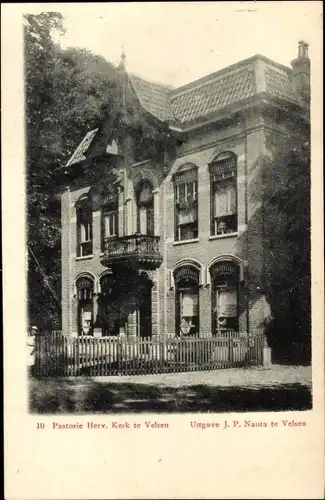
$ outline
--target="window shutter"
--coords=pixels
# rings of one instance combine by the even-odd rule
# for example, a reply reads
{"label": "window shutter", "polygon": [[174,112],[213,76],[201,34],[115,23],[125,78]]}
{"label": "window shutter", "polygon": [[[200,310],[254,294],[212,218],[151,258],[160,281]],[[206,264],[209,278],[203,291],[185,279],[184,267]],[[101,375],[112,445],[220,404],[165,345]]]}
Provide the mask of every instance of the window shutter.
{"label": "window shutter", "polygon": [[88,278],[84,277],[85,278],[81,278],[77,281],[76,286],[78,293],[78,299],[81,300],[89,300],[92,298],[94,285],[92,281]]}
{"label": "window shutter", "polygon": [[174,175],[174,183],[176,186],[182,184],[184,184],[192,182],[197,181],[197,168],[193,169],[192,167],[192,169],[183,171],[181,172],[176,172]]}
{"label": "window shutter", "polygon": [[196,268],[189,265],[185,265],[185,266],[178,268],[174,271],[174,280],[176,285],[179,285],[181,281],[186,280],[192,281],[195,285],[199,285],[200,277],[200,271]]}
{"label": "window shutter", "polygon": [[211,175],[213,182],[219,181],[223,179],[234,177],[237,175],[237,165],[236,156],[232,155],[224,159],[218,161],[217,159],[209,164],[210,175]]}

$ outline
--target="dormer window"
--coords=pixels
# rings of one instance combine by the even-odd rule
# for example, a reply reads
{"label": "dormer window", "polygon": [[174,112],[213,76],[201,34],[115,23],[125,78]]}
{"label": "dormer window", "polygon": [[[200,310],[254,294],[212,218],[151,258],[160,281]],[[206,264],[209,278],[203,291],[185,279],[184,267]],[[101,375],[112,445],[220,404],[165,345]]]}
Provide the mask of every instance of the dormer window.
{"label": "dormer window", "polygon": [[219,156],[209,164],[211,193],[211,235],[221,235],[235,233],[237,232],[237,165],[236,156],[231,153],[226,153]]}
{"label": "dormer window", "polygon": [[182,241],[194,239],[198,238],[198,205],[197,194],[198,190],[197,171],[197,166],[190,164],[178,170],[174,177],[175,212],[175,241]]}

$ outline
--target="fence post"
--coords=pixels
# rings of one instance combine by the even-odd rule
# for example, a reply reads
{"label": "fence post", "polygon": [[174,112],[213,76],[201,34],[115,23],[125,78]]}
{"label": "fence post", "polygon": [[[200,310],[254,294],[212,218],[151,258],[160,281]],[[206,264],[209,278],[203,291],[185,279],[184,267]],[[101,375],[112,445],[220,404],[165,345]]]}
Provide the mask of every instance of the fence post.
{"label": "fence post", "polygon": [[261,339],[261,343],[262,349],[261,348],[262,354],[262,363],[265,368],[270,368],[272,364],[272,360],[271,349],[268,345],[267,340],[265,335],[263,335]]}
{"label": "fence post", "polygon": [[228,331],[227,334],[229,345],[229,361],[230,365],[232,365],[234,361],[234,345],[233,336],[231,331]]}

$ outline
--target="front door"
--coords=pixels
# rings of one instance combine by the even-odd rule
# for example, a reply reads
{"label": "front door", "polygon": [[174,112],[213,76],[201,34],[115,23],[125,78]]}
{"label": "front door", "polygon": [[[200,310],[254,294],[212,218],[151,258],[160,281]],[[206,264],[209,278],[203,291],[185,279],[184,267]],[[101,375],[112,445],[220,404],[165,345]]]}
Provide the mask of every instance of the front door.
{"label": "front door", "polygon": [[138,318],[138,322],[140,338],[146,338],[151,337],[152,331],[152,304],[151,293],[152,283],[150,280],[146,280],[141,283],[141,292],[139,297]]}

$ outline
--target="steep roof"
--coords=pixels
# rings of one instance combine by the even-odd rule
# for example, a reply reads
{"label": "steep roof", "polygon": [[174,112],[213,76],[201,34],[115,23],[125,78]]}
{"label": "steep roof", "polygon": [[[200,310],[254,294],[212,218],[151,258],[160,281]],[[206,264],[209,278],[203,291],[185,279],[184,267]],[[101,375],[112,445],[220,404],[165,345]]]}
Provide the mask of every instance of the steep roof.
{"label": "steep roof", "polygon": [[171,100],[173,113],[176,119],[183,123],[192,121],[209,115],[229,105],[252,96],[256,94],[256,84],[253,70],[244,67],[241,70],[212,79],[205,83],[186,90],[175,93]]}
{"label": "steep roof", "polygon": [[293,102],[297,102],[297,99],[294,93],[289,74],[281,73],[270,67],[265,67],[265,81],[266,91],[273,95],[287,100]]}
{"label": "steep roof", "polygon": [[133,88],[137,95],[141,105],[145,109],[155,117],[162,121],[170,120],[173,117],[169,96],[171,90],[170,86],[149,82],[135,75],[128,75]]}
{"label": "steep roof", "polygon": [[[208,119],[213,114],[261,93],[265,93],[293,103],[298,103],[291,81],[292,70],[261,55],[256,55],[244,60],[178,88],[173,89],[169,86],[150,82],[134,75],[128,75],[128,80],[136,95],[141,106],[152,115],[161,121],[177,122],[180,128],[195,124],[197,120]],[[87,134],[67,164],[69,165],[83,160],[86,152],[98,129]]]}
{"label": "steep roof", "polygon": [[217,111],[253,96],[261,92],[266,92],[292,102],[297,102],[291,84],[291,69],[270,60],[260,55],[256,55],[181,87],[171,90],[164,86],[155,84],[139,79],[134,88],[143,107],[155,116],[163,120],[173,120],[183,124],[193,122],[197,119],[207,117]]}

